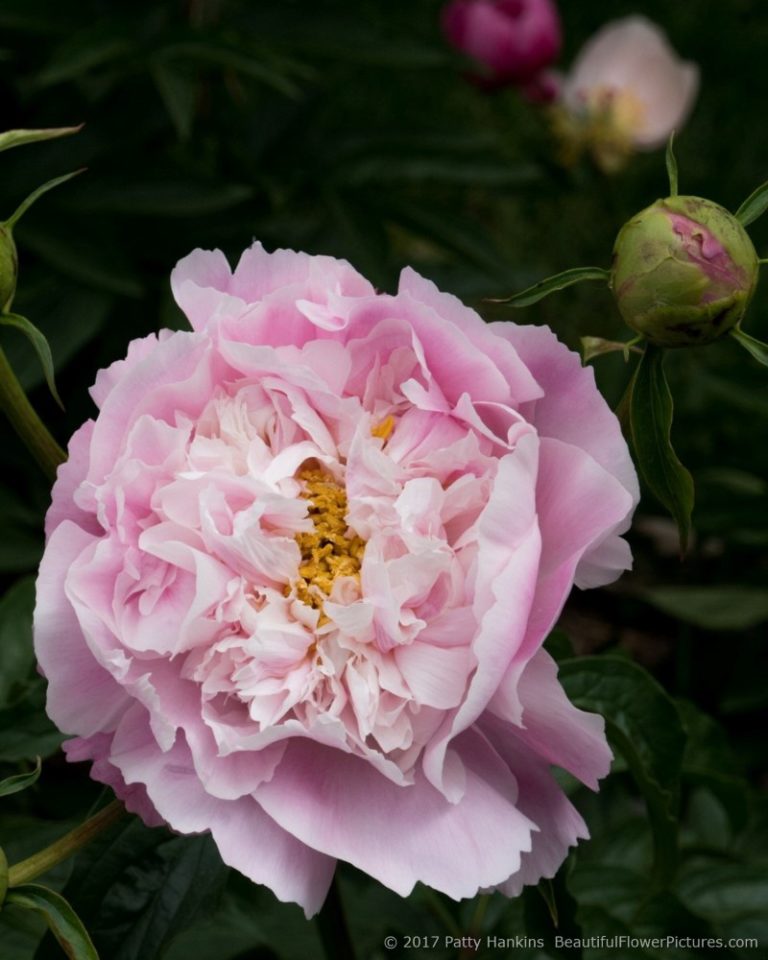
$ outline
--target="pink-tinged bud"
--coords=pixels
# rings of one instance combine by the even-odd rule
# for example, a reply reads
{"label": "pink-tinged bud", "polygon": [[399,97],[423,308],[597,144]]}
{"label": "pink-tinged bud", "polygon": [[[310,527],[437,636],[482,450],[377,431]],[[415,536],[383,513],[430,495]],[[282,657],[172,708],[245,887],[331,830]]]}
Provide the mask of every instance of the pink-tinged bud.
{"label": "pink-tinged bud", "polygon": [[669,347],[703,345],[723,336],[742,319],[757,284],[759,266],[757,253],[749,237],[735,216],[712,201],[691,196],[677,196],[658,201],[635,216],[622,228],[615,243],[611,283],[619,309],[626,323],[653,343]]}
{"label": "pink-tinged bud", "polygon": [[444,9],[442,15],[442,27],[447,38],[452,45],[481,64],[487,72],[489,81],[497,86],[505,83],[525,85],[558,57],[561,45],[561,32],[558,12],[553,0],[453,0]]}

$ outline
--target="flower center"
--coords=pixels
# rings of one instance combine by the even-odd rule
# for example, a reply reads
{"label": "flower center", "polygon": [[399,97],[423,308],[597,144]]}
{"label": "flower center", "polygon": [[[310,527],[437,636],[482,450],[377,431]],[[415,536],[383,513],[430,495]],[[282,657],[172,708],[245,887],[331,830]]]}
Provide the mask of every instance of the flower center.
{"label": "flower center", "polygon": [[319,469],[307,467],[297,475],[305,483],[301,496],[309,501],[309,516],[314,526],[314,530],[298,533],[295,538],[301,552],[301,562],[299,566],[299,578],[292,586],[286,588],[286,595],[294,589],[297,598],[309,606],[322,611],[323,601],[330,596],[334,580],[338,577],[359,577],[365,542],[357,535],[349,535],[349,528],[345,518],[348,504],[345,488]]}
{"label": "flower center", "polygon": [[554,132],[560,142],[561,162],[568,166],[575,164],[583,150],[590,151],[595,162],[605,172],[612,173],[624,166],[633,151],[636,137],[645,129],[647,121],[647,106],[632,90],[614,88],[604,85],[585,92],[581,111],[574,114],[556,106],[551,113],[551,120]]}

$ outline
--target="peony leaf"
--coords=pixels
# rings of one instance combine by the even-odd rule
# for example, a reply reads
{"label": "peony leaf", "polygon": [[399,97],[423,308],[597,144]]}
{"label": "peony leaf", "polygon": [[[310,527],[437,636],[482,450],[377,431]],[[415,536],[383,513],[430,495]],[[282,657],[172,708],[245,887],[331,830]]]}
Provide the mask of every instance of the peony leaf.
{"label": "peony leaf", "polygon": [[39,779],[41,772],[41,758],[37,756],[35,768],[29,772],[12,776],[0,781],[0,797],[8,796],[22,791],[32,785]]}
{"label": "peony leaf", "polygon": [[[35,599],[35,586],[33,577],[25,577],[10,587],[0,601],[0,762],[13,764],[39,756],[44,759],[58,749],[63,739],[45,713],[45,682],[34,667],[35,661],[32,640],[32,622]],[[5,504],[7,512],[0,511],[0,526],[9,542],[28,566],[39,563],[39,551],[32,542],[29,547],[23,542],[24,527],[19,521],[25,521],[23,500],[12,499]],[[37,514],[30,511],[29,524],[40,524]],[[0,495],[0,507],[4,503]]]}
{"label": "peony leaf", "polygon": [[[765,908],[768,901],[768,875],[763,862],[729,862],[720,855],[692,860],[683,870],[678,888],[678,896],[687,909],[698,918],[704,918],[712,925],[715,934],[725,940],[748,935],[755,938],[755,944],[768,941],[768,913]],[[737,955],[747,957],[749,952],[737,951]]]}
{"label": "peony leaf", "polygon": [[654,835],[654,878],[660,886],[666,884],[675,872],[677,855],[677,812],[679,800],[679,787],[685,743],[685,735],[676,705],[654,678],[637,664],[623,658],[606,656],[587,656],[564,661],[559,666],[559,677],[569,697],[578,707],[599,713],[605,718],[608,737],[612,744],[624,757],[645,799]]}
{"label": "peony leaf", "polygon": [[744,228],[759,218],[765,211],[768,207],[768,181],[762,184],[746,199],[743,202],[735,213],[736,218]]}
{"label": "peony leaf", "polygon": [[[642,868],[635,864],[629,865],[621,861],[617,863],[584,863],[579,861],[568,881],[578,902],[577,916],[583,930],[597,944],[601,938],[615,938],[614,943],[635,941],[632,950],[621,954],[622,960],[631,956],[631,960],[667,960],[674,955],[666,950],[645,946],[653,942],[651,937],[658,937],[660,942],[669,929],[694,930],[702,929],[702,922],[683,907],[674,891],[668,890],[654,894],[649,893],[647,879]],[[599,949],[580,952],[563,952],[557,956],[609,960],[612,951]],[[619,842],[624,832],[620,827],[614,830]]]}
{"label": "peony leaf", "polygon": [[[121,820],[95,838],[79,853],[64,893],[82,918],[92,928],[99,951],[110,960],[146,960],[160,955],[181,929],[213,907],[228,874],[211,836],[175,837],[162,828],[149,829],[135,817]],[[109,905],[110,923],[107,929],[100,922],[105,903]],[[49,953],[42,949],[39,955],[48,957]],[[129,887],[132,896],[124,896]]]}
{"label": "peony leaf", "polygon": [[[32,620],[35,597],[34,579],[26,576],[13,584],[0,599],[0,710],[21,694],[34,668],[35,661],[32,638]],[[4,511],[0,511],[0,527],[6,537],[13,541],[22,536],[22,531],[14,526]],[[8,504],[9,512],[13,510],[13,504]]]}
{"label": "peony leaf", "polygon": [[737,326],[730,331],[730,335],[756,360],[764,366],[768,366],[768,345],[747,334]]}
{"label": "peony leaf", "polygon": [[524,929],[529,936],[547,942],[552,940],[555,933],[565,938],[581,939],[585,935],[577,920],[578,906],[569,889],[565,870],[561,870],[551,879],[542,879],[536,887],[525,887],[522,893]]}
{"label": "peony leaf", "polygon": [[677,163],[674,151],[674,144],[675,132],[672,131],[667,142],[666,153],[666,166],[669,184],[669,192],[671,197],[678,196],[678,170]]}
{"label": "peony leaf", "polygon": [[29,339],[39,358],[49,390],[60,407],[65,409],[58,393],[55,383],[53,357],[47,340],[40,330],[26,318],[16,314],[11,313],[0,315],[0,324],[17,328]]}
{"label": "peony leaf", "polygon": [[30,143],[58,138],[79,132],[82,128],[83,124],[73,127],[53,128],[29,130],[25,129],[11,130],[0,134],[0,152],[18,146]]}
{"label": "peony leaf", "polygon": [[641,596],[658,609],[678,620],[712,631],[739,631],[748,629],[768,619],[768,589],[743,585],[717,585],[713,586],[662,586],[644,590]]}
{"label": "peony leaf", "polygon": [[[81,212],[104,214],[111,216],[125,214],[136,216],[178,217],[183,218],[203,217],[222,212],[246,202],[254,196],[253,186],[232,181],[213,184],[204,181],[187,179],[134,181],[126,183],[119,179],[110,180],[103,178],[98,184],[89,185],[88,192],[77,198],[77,209]],[[80,255],[87,255],[84,250]]]}
{"label": "peony leaf", "polygon": [[738,831],[745,827],[749,818],[748,784],[740,776],[740,762],[729,743],[727,734],[717,721],[689,701],[677,698],[676,702],[686,736],[686,745],[683,761],[682,775],[685,782],[705,787],[715,795],[722,806],[734,830]]}
{"label": "peony leaf", "polygon": [[673,401],[663,368],[664,353],[662,349],[648,343],[632,380],[629,407],[630,432],[639,471],[649,489],[670,512],[677,523],[683,553],[687,550],[694,499],[694,487],[691,475],[678,458],[672,446],[670,436],[673,413]]}
{"label": "peony leaf", "polygon": [[22,884],[9,890],[5,901],[7,905],[13,905],[40,913],[70,960],[99,960],[98,954],[89,935],[81,921],[67,901],[59,894],[45,887],[35,884]]}
{"label": "peony leaf", "polygon": [[610,275],[608,270],[595,267],[583,267],[570,269],[541,281],[521,292],[506,298],[492,299],[488,302],[505,303],[517,308],[525,307],[535,303],[552,293],[584,281],[601,281],[607,283]]}
{"label": "peony leaf", "polygon": [[165,46],[158,53],[155,59],[157,63],[171,62],[175,63],[184,62],[196,64],[212,64],[255,79],[290,98],[298,100],[301,94],[301,88],[297,80],[308,77],[307,68],[298,62],[284,59],[277,61],[266,56],[263,48],[257,52],[252,49],[240,49],[232,44],[194,40],[183,40]]}
{"label": "peony leaf", "polygon": [[159,61],[151,72],[155,85],[180,140],[185,141],[189,138],[193,124],[197,98],[198,86],[196,79],[172,63]]}
{"label": "peony leaf", "polygon": [[45,686],[41,683],[30,683],[29,690],[25,696],[11,706],[0,710],[0,760],[13,763],[38,756],[47,757],[57,752],[65,738],[54,726],[45,713]]}
{"label": "peony leaf", "polygon": [[12,230],[15,225],[28,209],[43,195],[49,191],[73,178],[83,172],[85,168],[80,169],[53,179],[40,186],[35,190],[23,201],[12,215],[4,224],[8,230]]}
{"label": "peony leaf", "polygon": [[580,338],[582,349],[583,362],[586,363],[598,356],[614,352],[620,351],[624,353],[625,362],[629,362],[629,352],[642,353],[642,350],[635,345],[635,341],[622,342],[609,340],[598,337],[590,336],[585,336]]}

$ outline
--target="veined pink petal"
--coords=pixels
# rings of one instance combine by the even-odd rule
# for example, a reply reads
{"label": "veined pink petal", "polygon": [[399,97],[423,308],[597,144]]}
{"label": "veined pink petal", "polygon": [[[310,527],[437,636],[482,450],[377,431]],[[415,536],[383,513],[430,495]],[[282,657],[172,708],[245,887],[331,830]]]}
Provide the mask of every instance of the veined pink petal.
{"label": "veined pink petal", "polygon": [[158,754],[137,707],[116,732],[111,759],[128,784],[142,783],[155,808],[171,827],[183,833],[211,832],[224,861],[256,882],[268,885],[280,900],[298,902],[309,917],[319,910],[331,881],[335,865],[333,860],[316,852],[276,825],[250,797],[227,801],[212,796],[205,791],[195,771],[186,744],[181,740],[166,754]]}
{"label": "veined pink petal", "polygon": [[71,521],[66,519],[53,531],[39,571],[34,622],[35,651],[41,670],[48,679],[47,711],[56,724],[65,732],[85,736],[114,730],[117,722],[130,704],[130,698],[95,658],[83,640],[82,631],[75,612],[66,597],[65,584],[70,565],[82,552],[93,544],[94,538]]}
{"label": "veined pink petal", "polygon": [[314,849],[352,863],[405,897],[419,881],[458,899],[474,895],[479,888],[500,883],[519,868],[521,853],[531,848],[531,822],[516,810],[517,787],[514,778],[481,736],[467,732],[459,746],[467,773],[466,788],[461,802],[452,805],[421,776],[413,786],[400,787],[382,779],[365,762],[299,741],[292,741],[273,779],[256,790],[255,799],[283,828]]}
{"label": "veined pink petal", "polygon": [[510,733],[509,729],[492,717],[486,717],[480,727],[499,754],[514,772],[518,785],[517,807],[537,826],[531,834],[531,849],[522,853],[519,868],[496,888],[511,898],[519,895],[524,885],[537,883],[542,879],[552,878],[562,864],[570,847],[589,836],[585,821],[567,798],[555,780],[545,760]]}
{"label": "veined pink petal", "polygon": [[525,744],[539,758],[566,770],[593,789],[597,789],[597,782],[609,773],[612,755],[605,738],[605,724],[601,716],[577,709],[568,700],[557,679],[557,664],[544,650],[540,649],[527,663],[518,677],[515,667],[508,670],[489,706],[489,713],[514,726],[514,730],[506,728],[505,737]]}

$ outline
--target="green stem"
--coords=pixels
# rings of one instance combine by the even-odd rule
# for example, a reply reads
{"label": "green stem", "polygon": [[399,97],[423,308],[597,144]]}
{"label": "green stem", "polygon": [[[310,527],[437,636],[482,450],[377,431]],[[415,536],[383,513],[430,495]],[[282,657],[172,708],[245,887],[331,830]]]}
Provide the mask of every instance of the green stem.
{"label": "green stem", "polygon": [[9,888],[31,881],[74,854],[96,836],[127,813],[120,801],[115,800],[96,814],[49,846],[14,865],[10,867],[8,878]]}
{"label": "green stem", "polygon": [[491,894],[483,894],[478,897],[474,914],[471,921],[470,928],[471,933],[478,936],[482,931],[485,918],[491,899]]}
{"label": "green stem", "polygon": [[19,383],[3,351],[0,347],[0,405],[17,433],[51,481],[55,480],[57,467],[66,460],[66,455],[47,429],[30,403]]}
{"label": "green stem", "polygon": [[431,888],[425,887],[422,892],[427,902],[428,907],[454,938],[461,938],[463,935],[463,930],[451,913],[445,906],[442,901],[439,894]]}
{"label": "green stem", "polygon": [[319,934],[327,960],[356,960],[354,947],[350,937],[339,889],[336,875],[334,875],[328,894],[321,910],[316,919]]}

